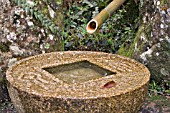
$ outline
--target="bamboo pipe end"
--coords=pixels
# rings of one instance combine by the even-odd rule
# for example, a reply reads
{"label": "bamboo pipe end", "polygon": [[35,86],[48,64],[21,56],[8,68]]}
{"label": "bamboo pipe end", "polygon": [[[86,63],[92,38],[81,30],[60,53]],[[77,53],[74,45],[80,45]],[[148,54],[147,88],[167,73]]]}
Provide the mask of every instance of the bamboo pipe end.
{"label": "bamboo pipe end", "polygon": [[98,22],[96,20],[92,19],[93,20],[89,21],[86,27],[86,31],[90,34],[94,33],[97,29],[98,27]]}

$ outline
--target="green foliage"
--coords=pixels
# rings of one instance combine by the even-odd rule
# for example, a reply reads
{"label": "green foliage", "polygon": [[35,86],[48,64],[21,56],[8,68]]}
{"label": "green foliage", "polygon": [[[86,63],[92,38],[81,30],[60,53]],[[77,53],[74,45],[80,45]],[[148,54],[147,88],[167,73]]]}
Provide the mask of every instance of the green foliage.
{"label": "green foliage", "polygon": [[49,30],[52,34],[54,34],[58,33],[59,30],[58,29],[54,22],[46,15],[43,14],[41,10],[38,9],[38,1],[32,1],[32,4],[27,3],[25,0],[15,0],[14,2],[19,6],[24,9],[25,13],[30,15],[36,19],[40,22],[42,26]]}
{"label": "green foliage", "polygon": [[9,47],[8,44],[7,44],[0,42],[0,51],[4,52],[8,52],[9,51]]}
{"label": "green foliage", "polygon": [[159,84],[153,80],[152,79],[149,85],[149,94],[150,96],[159,94],[163,95],[167,95],[168,94],[169,95],[170,94],[170,90],[165,88],[165,87],[169,85],[167,84],[164,85],[166,86],[163,86]]}
{"label": "green foliage", "polygon": [[152,81],[149,85],[149,91],[152,93],[156,91],[157,92],[162,92],[163,89],[154,81]]}
{"label": "green foliage", "polygon": [[[134,37],[134,33],[136,29],[133,24],[135,22],[133,22],[137,17],[136,13],[132,14],[135,15],[129,17],[125,15],[127,12],[127,8],[129,7],[128,3],[127,2],[125,6],[123,6],[117,11],[109,18],[107,20],[99,29],[97,32],[91,35],[86,32],[86,26],[88,22],[89,21],[111,2],[111,0],[97,0],[93,1],[89,0],[84,0],[77,2],[73,2],[72,6],[65,10],[64,13],[65,17],[64,22],[64,32],[59,32],[62,30],[59,30],[52,18],[50,18],[48,14],[47,14],[43,12],[48,12],[48,10],[47,6],[43,6],[42,5],[43,9],[42,11],[39,7],[39,2],[35,1],[34,0],[33,4],[29,4],[24,0],[15,0],[15,2],[18,6],[23,8],[25,12],[33,17],[34,19],[39,21],[41,27],[43,27],[53,34],[59,33],[58,35],[65,38],[64,39],[65,50],[84,50],[103,51],[113,53],[114,53],[119,49],[122,44],[127,43],[125,42],[130,43],[133,37]],[[49,5],[47,0],[43,0],[42,2],[47,5]],[[133,6],[138,7],[134,5],[133,3]]]}
{"label": "green foliage", "polygon": [[[134,36],[134,33],[136,28],[133,26],[131,21],[127,19],[124,15],[127,11],[126,7],[122,7],[117,11],[109,18],[103,24],[96,33],[92,34],[91,35],[86,32],[86,26],[88,22],[105,7],[112,1],[108,0],[105,1],[103,0],[95,1],[90,1],[84,0],[80,3],[73,3],[72,7],[71,7],[65,11],[65,18],[66,16],[64,23],[65,27],[65,31],[63,33],[64,38],[65,42],[65,50],[86,50],[103,51],[107,52],[114,53],[118,50],[123,43],[127,42],[129,43]],[[130,20],[134,21],[137,17],[138,16],[133,16],[135,17],[132,19]]]}

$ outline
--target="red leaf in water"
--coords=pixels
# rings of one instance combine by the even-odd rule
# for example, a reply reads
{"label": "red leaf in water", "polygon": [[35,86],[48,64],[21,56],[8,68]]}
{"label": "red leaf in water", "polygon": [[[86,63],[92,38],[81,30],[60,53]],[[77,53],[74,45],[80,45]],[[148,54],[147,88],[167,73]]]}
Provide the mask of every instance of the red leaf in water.
{"label": "red leaf in water", "polygon": [[110,81],[105,84],[104,85],[103,87],[102,85],[102,89],[114,87],[116,84],[114,81]]}

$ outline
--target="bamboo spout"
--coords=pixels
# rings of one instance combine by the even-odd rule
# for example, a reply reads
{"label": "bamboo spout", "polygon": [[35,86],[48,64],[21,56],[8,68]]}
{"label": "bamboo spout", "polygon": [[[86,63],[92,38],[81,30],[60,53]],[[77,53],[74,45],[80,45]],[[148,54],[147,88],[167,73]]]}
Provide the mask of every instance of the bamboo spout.
{"label": "bamboo spout", "polygon": [[113,12],[121,6],[125,1],[126,0],[114,0],[106,7],[98,14],[90,21],[88,23],[86,27],[87,32],[91,34],[95,32],[100,25],[101,27],[101,25],[107,18],[111,16]]}

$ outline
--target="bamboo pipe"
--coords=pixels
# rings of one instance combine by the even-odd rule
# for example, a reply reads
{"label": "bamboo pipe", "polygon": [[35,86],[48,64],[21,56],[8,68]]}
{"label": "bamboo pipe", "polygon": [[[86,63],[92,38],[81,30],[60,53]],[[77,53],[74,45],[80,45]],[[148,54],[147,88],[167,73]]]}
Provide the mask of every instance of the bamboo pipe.
{"label": "bamboo pipe", "polygon": [[86,31],[91,34],[95,32],[100,25],[101,27],[101,25],[107,18],[111,16],[113,12],[121,6],[125,1],[126,0],[114,0],[107,6],[98,14],[90,21],[88,23],[86,27]]}

